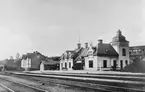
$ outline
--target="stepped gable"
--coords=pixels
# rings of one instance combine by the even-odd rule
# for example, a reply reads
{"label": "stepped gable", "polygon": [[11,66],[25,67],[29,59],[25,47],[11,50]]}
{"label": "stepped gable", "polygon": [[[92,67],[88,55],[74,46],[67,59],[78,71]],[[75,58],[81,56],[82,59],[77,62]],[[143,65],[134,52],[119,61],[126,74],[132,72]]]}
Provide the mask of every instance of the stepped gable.
{"label": "stepped gable", "polygon": [[[83,48],[81,49],[79,54],[77,58],[76,57],[75,61],[81,61],[83,58],[84,57],[88,56],[88,53],[89,47],[85,48]],[[93,55],[96,51],[96,47],[92,47],[93,51]]]}
{"label": "stepped gable", "polygon": [[[66,50],[65,53],[64,52],[61,56],[62,59],[66,59],[65,58],[69,59],[69,57],[73,58],[74,51],[72,50]],[[71,55],[71,56],[70,57],[70,55]]]}

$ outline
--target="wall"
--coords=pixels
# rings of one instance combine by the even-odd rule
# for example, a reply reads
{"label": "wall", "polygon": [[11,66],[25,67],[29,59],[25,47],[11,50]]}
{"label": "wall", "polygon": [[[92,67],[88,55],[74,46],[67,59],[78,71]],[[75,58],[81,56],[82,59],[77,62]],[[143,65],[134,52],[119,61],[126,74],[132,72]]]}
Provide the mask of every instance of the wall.
{"label": "wall", "polygon": [[[113,61],[116,60],[117,62],[117,66],[118,64],[118,58],[116,57],[104,57],[98,56],[97,59],[98,63],[97,67],[98,65],[98,70],[101,71],[106,70],[110,70],[113,65]],[[103,68],[103,60],[107,60],[107,68]]]}
{"label": "wall", "polygon": [[[62,68],[65,68],[65,63],[67,63],[67,68],[66,66],[67,70],[74,70],[72,69],[73,65],[73,59],[69,58],[70,59],[65,59],[60,61],[60,70],[62,70]],[[71,67],[69,69],[69,61],[71,63]],[[63,65],[64,66],[61,65],[62,63]]]}
{"label": "wall", "polygon": [[24,60],[26,59],[22,59],[21,63],[21,67],[24,68],[31,68],[31,59],[26,58],[28,59]]}
{"label": "wall", "polygon": [[[87,56],[89,57],[85,57],[85,65],[84,70],[97,70],[97,66],[98,68],[97,63],[97,56]],[[89,68],[89,61],[92,60],[93,60],[93,68]]]}
{"label": "wall", "polygon": [[[127,47],[123,46],[113,46],[118,53],[119,54],[118,61],[118,66],[120,70],[121,68],[120,60],[123,60],[123,69],[126,65],[125,61],[127,60],[129,65],[130,61],[129,54],[129,47],[125,46]],[[122,50],[123,48],[126,49],[126,56],[122,56]]]}

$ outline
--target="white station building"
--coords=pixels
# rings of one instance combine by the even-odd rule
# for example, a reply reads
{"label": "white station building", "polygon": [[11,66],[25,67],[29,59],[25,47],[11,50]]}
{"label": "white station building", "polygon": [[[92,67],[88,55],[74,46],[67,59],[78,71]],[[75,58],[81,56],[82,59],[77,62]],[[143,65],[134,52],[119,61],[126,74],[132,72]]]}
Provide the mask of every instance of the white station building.
{"label": "white station building", "polygon": [[85,47],[81,47],[81,45],[79,42],[78,47],[78,48],[72,51],[68,50],[62,54],[60,62],[60,70],[93,70],[102,71],[114,69],[119,70],[123,69],[124,67],[130,63],[129,54],[129,41],[126,40],[125,36],[123,36],[121,31],[119,30],[118,29],[117,34],[112,40],[111,43],[103,43],[103,40],[101,39],[98,40],[98,44],[95,46],[94,46],[91,44],[85,43]]}

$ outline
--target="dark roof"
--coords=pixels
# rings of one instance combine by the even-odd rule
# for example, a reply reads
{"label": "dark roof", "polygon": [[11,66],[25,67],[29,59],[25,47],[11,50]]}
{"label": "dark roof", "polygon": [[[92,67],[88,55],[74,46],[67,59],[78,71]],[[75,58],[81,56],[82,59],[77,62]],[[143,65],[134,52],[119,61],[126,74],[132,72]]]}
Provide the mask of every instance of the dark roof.
{"label": "dark roof", "polygon": [[119,30],[118,29],[117,34],[115,37],[114,36],[111,43],[114,45],[119,42],[125,42],[129,43],[129,41],[127,41],[125,36],[123,36],[121,31]]}
{"label": "dark roof", "polygon": [[145,45],[140,45],[142,46],[131,46],[128,48],[133,49],[139,48],[140,49],[145,49]]}
{"label": "dark roof", "polygon": [[31,58],[31,59],[35,57],[36,59],[36,57],[42,60],[47,60],[49,58],[43,55],[37,51],[36,51],[32,53],[27,53],[22,55],[22,59],[24,59]]}
{"label": "dark roof", "polygon": [[[112,44],[107,44],[101,43],[103,44],[99,44],[98,47],[92,47],[93,51],[93,54],[99,56],[113,56],[117,57],[118,55],[118,54],[115,50],[111,45]],[[80,54],[79,52],[76,58],[75,61],[79,60],[81,57],[86,57],[88,53],[89,48],[82,48],[82,50],[80,52]]]}
{"label": "dark roof", "polygon": [[69,53],[74,53],[74,50],[66,50],[67,53],[71,52]]}
{"label": "dark roof", "polygon": [[98,45],[95,55],[100,56],[118,56],[118,54],[115,50],[111,45],[112,44],[108,44],[102,43],[103,44],[98,44]]}
{"label": "dark roof", "polygon": [[43,62],[44,65],[54,65],[59,64],[59,61],[55,61],[51,60],[49,61],[45,62],[47,61]]}

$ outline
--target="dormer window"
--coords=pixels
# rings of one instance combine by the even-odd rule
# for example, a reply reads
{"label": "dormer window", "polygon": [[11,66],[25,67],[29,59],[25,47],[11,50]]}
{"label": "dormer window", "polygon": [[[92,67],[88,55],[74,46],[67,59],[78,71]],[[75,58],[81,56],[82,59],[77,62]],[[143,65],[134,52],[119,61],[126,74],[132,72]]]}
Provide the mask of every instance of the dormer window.
{"label": "dormer window", "polygon": [[108,53],[110,51],[106,49],[105,52]]}
{"label": "dormer window", "polygon": [[123,48],[122,51],[122,56],[126,56],[126,49]]}

